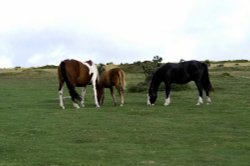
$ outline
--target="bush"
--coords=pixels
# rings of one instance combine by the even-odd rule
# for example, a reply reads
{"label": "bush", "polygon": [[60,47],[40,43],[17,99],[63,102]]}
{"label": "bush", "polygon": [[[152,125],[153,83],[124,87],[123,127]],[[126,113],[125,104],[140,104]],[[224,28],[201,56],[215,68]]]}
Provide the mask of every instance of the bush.
{"label": "bush", "polygon": [[219,64],[215,67],[221,68],[219,67],[224,67],[224,64]]}
{"label": "bush", "polygon": [[58,67],[59,66],[51,65],[47,65],[45,66],[38,67],[35,69],[57,69]]}
{"label": "bush", "polygon": [[181,91],[190,90],[191,88],[189,84],[181,84],[183,85],[177,84],[173,84],[171,85],[172,91]]}
{"label": "bush", "polygon": [[17,70],[21,69],[21,66],[17,66],[16,68],[15,66],[15,70]]}
{"label": "bush", "polygon": [[220,75],[223,77],[231,77],[231,74],[227,72],[225,72]]}
{"label": "bush", "polygon": [[204,63],[206,63],[209,68],[211,66],[211,62],[209,60],[205,60]]}
{"label": "bush", "polygon": [[132,85],[128,87],[128,91],[134,93],[142,92],[146,92],[148,88],[148,87],[147,83],[143,82],[141,82],[135,85]]}
{"label": "bush", "polygon": [[[128,91],[134,93],[147,92],[148,88],[148,84],[144,82],[141,82],[135,85],[132,85],[128,87]],[[171,91],[181,91],[190,90],[191,88],[192,87],[188,84],[178,85],[180,84],[172,84],[171,87]],[[158,90],[161,91],[165,91],[165,86],[162,82],[161,85],[160,85]]]}

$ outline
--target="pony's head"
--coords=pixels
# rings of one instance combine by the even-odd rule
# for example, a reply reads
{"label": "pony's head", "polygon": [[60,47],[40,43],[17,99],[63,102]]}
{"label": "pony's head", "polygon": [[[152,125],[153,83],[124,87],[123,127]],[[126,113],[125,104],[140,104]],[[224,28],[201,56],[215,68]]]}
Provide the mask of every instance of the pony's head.
{"label": "pony's head", "polygon": [[150,88],[148,92],[148,96],[147,103],[149,105],[154,105],[155,102],[157,98],[157,93],[154,89]]}

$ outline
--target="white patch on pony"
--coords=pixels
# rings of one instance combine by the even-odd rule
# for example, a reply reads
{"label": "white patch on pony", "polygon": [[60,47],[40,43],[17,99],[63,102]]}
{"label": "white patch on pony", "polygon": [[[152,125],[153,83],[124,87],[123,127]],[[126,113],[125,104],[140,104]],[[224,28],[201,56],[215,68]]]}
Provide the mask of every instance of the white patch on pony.
{"label": "white patch on pony", "polygon": [[61,104],[59,104],[62,109],[66,109],[65,108],[63,101],[63,89],[58,92],[59,96],[59,103]]}
{"label": "white patch on pony", "polygon": [[85,65],[89,68],[89,75],[92,75],[91,81],[93,88],[94,95],[96,107],[100,107],[99,102],[98,104],[97,93],[96,86],[96,82],[99,78],[99,75],[97,67],[94,63],[90,66],[88,63],[82,63]]}
{"label": "white patch on pony", "polygon": [[195,105],[199,105],[203,104],[203,98],[199,96],[198,101],[199,102]]}
{"label": "white patch on pony", "polygon": [[[95,64],[90,65],[89,63],[85,62],[83,64],[88,67],[89,71],[89,75],[94,74],[92,75],[97,74],[98,76],[98,72],[97,67]],[[93,77],[92,76],[92,78],[93,78]]]}
{"label": "white patch on pony", "polygon": [[164,106],[168,106],[170,103],[170,97],[169,97],[166,99],[165,100]]}
{"label": "white patch on pony", "polygon": [[154,106],[156,104],[151,104],[149,95],[147,93],[147,105],[150,106]]}

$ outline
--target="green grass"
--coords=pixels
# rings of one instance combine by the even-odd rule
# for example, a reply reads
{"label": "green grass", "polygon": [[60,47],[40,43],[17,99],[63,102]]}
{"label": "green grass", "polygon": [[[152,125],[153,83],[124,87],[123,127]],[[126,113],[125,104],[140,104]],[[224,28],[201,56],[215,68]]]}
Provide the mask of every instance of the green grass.
{"label": "green grass", "polygon": [[[78,110],[73,109],[70,99],[65,99],[66,111],[59,108],[57,89],[57,77],[53,70],[30,69],[17,72],[0,73],[0,166],[67,166],[96,165],[143,165],[211,165],[216,166],[227,165],[249,165],[250,143],[250,95],[250,72],[240,68],[237,72],[226,68],[211,70],[211,80],[215,89],[211,96],[213,101],[211,105],[196,106],[197,98],[197,93],[193,85],[192,90],[173,92],[171,106],[163,107],[164,97],[163,91],[159,93],[159,97],[155,107],[146,107],[146,94],[141,93],[125,93],[125,107],[114,107],[108,91],[107,90],[104,106],[100,108],[95,108],[91,86],[87,91],[86,107]],[[138,74],[128,74],[128,85],[144,78]],[[231,75],[222,75],[227,72]]]}

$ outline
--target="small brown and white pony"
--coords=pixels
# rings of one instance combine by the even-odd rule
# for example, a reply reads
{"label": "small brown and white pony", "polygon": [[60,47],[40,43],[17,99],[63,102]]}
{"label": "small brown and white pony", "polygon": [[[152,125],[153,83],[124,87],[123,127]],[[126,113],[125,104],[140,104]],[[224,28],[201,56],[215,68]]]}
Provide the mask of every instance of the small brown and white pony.
{"label": "small brown and white pony", "polygon": [[[92,83],[94,95],[96,107],[100,107],[97,99],[97,95],[96,84],[99,76],[98,71],[96,66],[92,61],[88,61],[84,63],[80,62],[76,60],[65,60],[60,63],[60,64],[58,68],[59,90],[59,98],[60,106],[62,109],[66,109],[65,108],[63,101],[63,88],[64,82],[65,82],[68,88],[71,98],[73,102],[73,107],[78,108],[76,109],[80,108],[77,102],[80,101],[82,106],[84,107],[84,100],[86,93],[86,86]],[[75,91],[75,87],[82,87],[82,97]]]}
{"label": "small brown and white pony", "polygon": [[101,105],[103,104],[104,98],[104,88],[109,88],[110,90],[114,105],[118,104],[117,103],[115,98],[114,93],[113,87],[115,86],[119,94],[120,98],[120,106],[123,106],[124,104],[124,97],[125,79],[125,74],[123,70],[119,68],[112,68],[114,69],[105,70],[101,72],[97,90],[98,90],[98,100]]}

